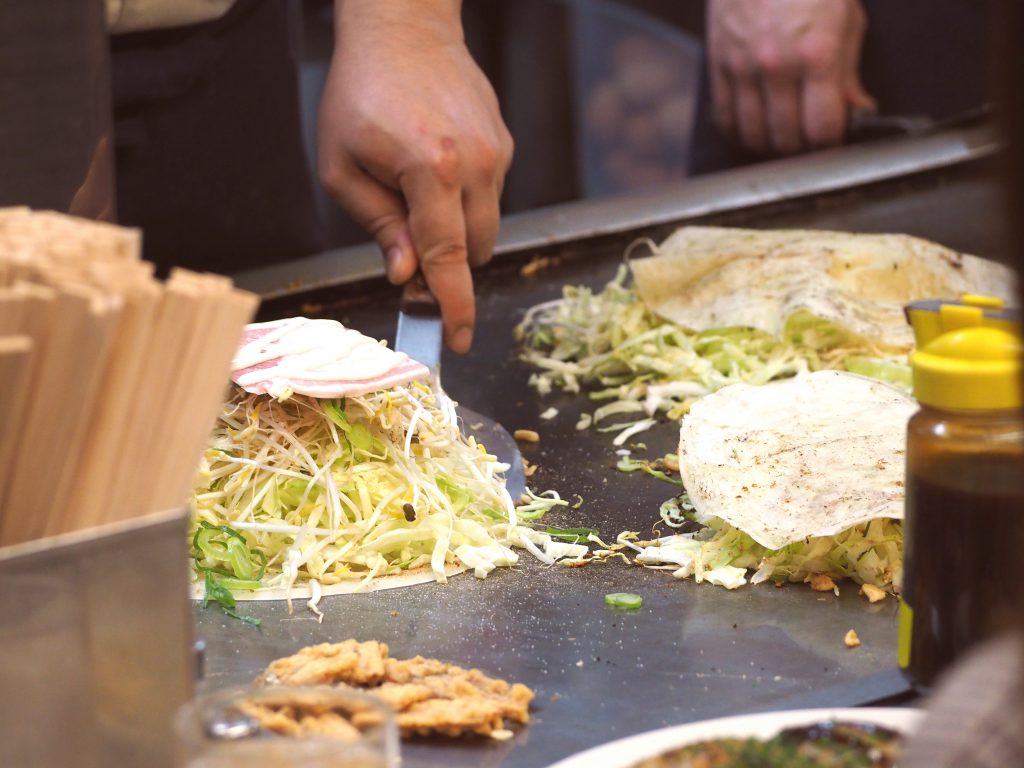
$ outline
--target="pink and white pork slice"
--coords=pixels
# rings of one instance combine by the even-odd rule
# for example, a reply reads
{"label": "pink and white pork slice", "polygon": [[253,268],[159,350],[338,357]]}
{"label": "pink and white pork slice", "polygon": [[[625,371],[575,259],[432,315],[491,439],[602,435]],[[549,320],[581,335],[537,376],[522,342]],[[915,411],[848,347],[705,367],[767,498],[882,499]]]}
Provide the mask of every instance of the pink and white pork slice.
{"label": "pink and white pork slice", "polygon": [[290,392],[320,398],[333,398],[362,395],[419,380],[429,380],[429,371],[425,366],[373,339],[332,320],[297,317],[270,322],[250,324],[246,327],[241,346],[233,359],[232,380],[249,393],[277,396]]}

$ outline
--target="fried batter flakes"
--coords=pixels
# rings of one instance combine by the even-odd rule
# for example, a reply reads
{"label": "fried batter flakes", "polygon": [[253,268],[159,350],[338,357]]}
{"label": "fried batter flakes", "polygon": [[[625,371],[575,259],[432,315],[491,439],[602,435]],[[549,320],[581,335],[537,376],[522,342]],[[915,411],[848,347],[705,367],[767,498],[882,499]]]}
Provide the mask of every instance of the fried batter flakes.
{"label": "fried batter flakes", "polygon": [[353,639],[335,644],[322,644],[305,648],[294,655],[274,661],[256,682],[268,685],[349,685],[367,690],[387,702],[396,712],[398,726],[404,736],[437,734],[455,736],[471,733],[500,739],[508,737],[505,720],[525,724],[529,718],[528,707],[535,694],[526,686],[488,677],[477,669],[469,670],[437,660],[420,657],[404,660],[389,658],[386,644],[371,641],[360,643]]}
{"label": "fried batter flakes", "polygon": [[369,709],[363,710],[357,705],[339,707],[334,703],[322,699],[315,690],[311,689],[308,695],[297,695],[294,691],[282,692],[280,697],[262,696],[257,700],[243,700],[237,703],[238,709],[258,722],[261,729],[286,736],[304,737],[309,736],[325,736],[349,743],[358,743],[362,737],[362,730],[378,725],[380,720],[379,713]]}

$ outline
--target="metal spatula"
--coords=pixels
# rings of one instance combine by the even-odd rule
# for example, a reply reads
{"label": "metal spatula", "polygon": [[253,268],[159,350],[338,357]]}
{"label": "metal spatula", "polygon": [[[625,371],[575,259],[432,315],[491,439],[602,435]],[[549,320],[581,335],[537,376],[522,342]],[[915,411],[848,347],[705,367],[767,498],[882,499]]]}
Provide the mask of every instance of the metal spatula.
{"label": "metal spatula", "polygon": [[[404,287],[400,306],[395,343],[395,349],[424,364],[440,388],[440,363],[443,335],[441,312],[421,273],[417,273]],[[506,486],[513,500],[518,500],[525,490],[526,482],[520,453],[514,439],[503,426],[491,419],[459,405],[456,411],[462,423],[463,432],[472,435],[501,461],[508,464],[510,468],[506,474]]]}

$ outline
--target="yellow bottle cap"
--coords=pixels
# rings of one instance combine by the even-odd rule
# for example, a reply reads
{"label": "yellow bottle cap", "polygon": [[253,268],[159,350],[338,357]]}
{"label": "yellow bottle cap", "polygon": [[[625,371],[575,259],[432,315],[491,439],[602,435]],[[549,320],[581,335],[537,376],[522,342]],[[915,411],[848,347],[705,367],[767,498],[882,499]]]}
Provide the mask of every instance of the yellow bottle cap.
{"label": "yellow bottle cap", "polygon": [[937,299],[917,301],[905,306],[905,314],[913,329],[918,348],[922,348],[940,334],[963,327],[984,326],[998,328],[1014,333],[1020,333],[1020,311],[1006,308],[1001,298],[971,294],[964,294],[957,300],[945,300]]}
{"label": "yellow bottle cap", "polygon": [[[935,337],[922,348],[912,353],[910,359],[913,372],[913,393],[921,404],[949,410],[999,410],[1020,408],[1022,403],[1021,388],[1021,367],[1022,345],[1020,335],[1004,329],[984,326],[965,327],[961,326]],[[959,325],[964,318],[957,318],[954,324]]]}

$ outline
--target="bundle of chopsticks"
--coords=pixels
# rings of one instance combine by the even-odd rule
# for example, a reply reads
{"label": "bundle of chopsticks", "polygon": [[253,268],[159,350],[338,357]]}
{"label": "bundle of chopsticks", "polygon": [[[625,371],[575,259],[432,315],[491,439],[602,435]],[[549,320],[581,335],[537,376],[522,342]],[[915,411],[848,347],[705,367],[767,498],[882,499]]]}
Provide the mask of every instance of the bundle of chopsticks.
{"label": "bundle of chopsticks", "polygon": [[232,358],[243,329],[257,309],[257,296],[235,289],[226,277],[175,270],[165,282],[154,278],[152,266],[141,260],[139,231],[25,208],[0,209],[0,545],[22,542],[182,506],[187,501],[210,429],[223,402]]}

